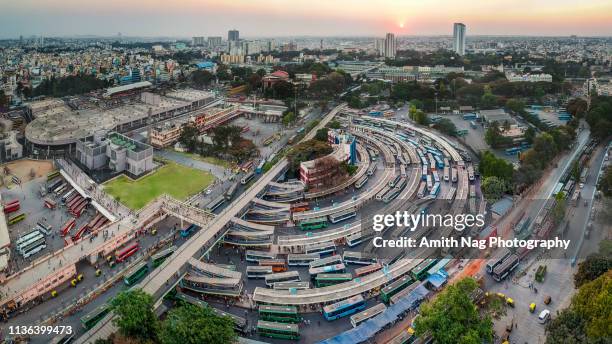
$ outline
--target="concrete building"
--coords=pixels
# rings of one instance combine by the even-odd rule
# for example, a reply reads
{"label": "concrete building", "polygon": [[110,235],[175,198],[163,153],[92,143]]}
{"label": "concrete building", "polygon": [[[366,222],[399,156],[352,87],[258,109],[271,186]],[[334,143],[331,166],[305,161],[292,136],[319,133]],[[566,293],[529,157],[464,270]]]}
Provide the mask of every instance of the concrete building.
{"label": "concrete building", "polygon": [[385,39],[381,39],[377,38],[374,42],[374,49],[377,53],[380,56],[384,56],[385,48]]}
{"label": "concrete building", "polygon": [[106,135],[99,133],[90,139],[82,139],[77,142],[76,147],[76,158],[79,162],[90,170],[96,170],[108,168],[114,172],[124,172],[133,177],[138,177],[150,171],[154,168],[153,157],[153,148],[149,145],[139,142],[116,132],[111,132]]}
{"label": "concrete building", "polygon": [[516,122],[509,114],[504,111],[506,110],[499,108],[501,109],[484,110],[480,110],[480,115],[482,116],[484,123],[490,124],[493,122],[497,122],[501,126],[507,122],[511,125],[516,124]]}
{"label": "concrete building", "polygon": [[387,33],[386,36],[384,43],[384,57],[394,59],[396,54],[396,42],[395,37],[393,33]]}
{"label": "concrete building", "polygon": [[328,133],[328,141],[333,148],[333,152],[323,157],[300,163],[300,180],[310,188],[318,188],[332,185],[336,176],[343,172],[339,171],[342,162],[346,162],[350,164],[354,164],[356,159],[356,141],[352,136],[341,131],[330,130]]}
{"label": "concrete building", "polygon": [[0,161],[4,162],[21,158],[23,155],[23,148],[21,144],[17,141],[17,131],[11,130],[12,124],[11,120],[4,120],[0,119]]}
{"label": "concrete building", "polygon": [[228,41],[238,41],[239,39],[239,31],[235,29],[228,31]]}
{"label": "concrete building", "polygon": [[196,37],[192,37],[192,46],[204,46],[206,42],[205,37],[201,36],[194,36]]}
{"label": "concrete building", "polygon": [[543,73],[541,74],[524,74],[506,73],[505,75],[509,82],[552,82],[552,75]]}
{"label": "concrete building", "polygon": [[209,36],[207,39],[209,49],[210,48],[214,48],[218,47],[222,45],[222,37],[220,36]]}
{"label": "concrete building", "polygon": [[454,23],[453,28],[453,51],[462,57],[465,53],[465,41],[466,29],[466,25],[462,23]]}
{"label": "concrete building", "polygon": [[266,75],[262,78],[262,81],[264,89],[267,88],[271,87],[275,84],[281,81],[285,81],[288,82],[289,80],[289,75],[286,71],[278,70],[274,72]]}

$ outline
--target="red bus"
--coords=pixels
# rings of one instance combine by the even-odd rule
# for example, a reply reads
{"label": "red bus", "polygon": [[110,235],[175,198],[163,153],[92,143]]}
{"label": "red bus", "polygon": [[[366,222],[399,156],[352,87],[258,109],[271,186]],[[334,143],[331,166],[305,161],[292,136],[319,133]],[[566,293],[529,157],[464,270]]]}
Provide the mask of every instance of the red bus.
{"label": "red bus", "polygon": [[19,200],[17,199],[13,200],[9,202],[6,202],[4,205],[5,208],[15,204],[19,204]]}
{"label": "red bus", "polygon": [[69,220],[62,228],[60,233],[62,237],[67,235],[70,231],[76,225],[76,221],[73,217],[73,219]]}
{"label": "red bus", "polygon": [[85,232],[89,227],[87,224],[85,224],[78,230],[76,234],[72,236],[72,241],[74,242],[78,241]]}
{"label": "red bus", "polygon": [[382,265],[380,263],[376,263],[370,265],[355,269],[355,276],[358,277],[366,275],[377,271],[381,269]]}
{"label": "red bus", "polygon": [[20,209],[20,203],[18,202],[14,203],[12,203],[4,207],[4,213],[7,214],[17,211]]}
{"label": "red bus", "polygon": [[298,202],[300,203],[291,204],[291,212],[301,212],[310,210],[309,203],[307,202]]}
{"label": "red bus", "polygon": [[250,127],[248,126],[244,126],[243,128],[242,126],[241,133],[245,133],[249,131],[250,129]]}
{"label": "red bus", "polygon": [[260,260],[259,262],[259,266],[271,266],[273,270],[273,272],[283,272],[287,271],[287,264],[285,260],[283,259],[268,259],[264,260]]}
{"label": "red bus", "polygon": [[137,242],[129,245],[122,249],[117,251],[115,257],[116,255],[116,262],[120,263],[124,261],[132,255],[139,250],[139,245]]}
{"label": "red bus", "polygon": [[73,208],[74,204],[75,205],[83,199],[85,199],[82,196],[78,195],[72,199],[67,203],[66,207],[69,209]]}

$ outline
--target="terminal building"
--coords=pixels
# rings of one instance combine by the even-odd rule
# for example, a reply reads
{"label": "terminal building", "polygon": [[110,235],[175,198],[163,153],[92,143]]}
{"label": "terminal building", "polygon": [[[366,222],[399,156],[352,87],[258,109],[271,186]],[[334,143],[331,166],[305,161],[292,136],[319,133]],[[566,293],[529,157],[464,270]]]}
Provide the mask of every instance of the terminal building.
{"label": "terminal building", "polygon": [[354,137],[341,131],[328,130],[328,141],[333,148],[333,152],[323,157],[300,163],[300,179],[304,184],[310,188],[318,188],[330,185],[334,178],[339,172],[342,161],[353,165],[356,161],[356,141]]}
{"label": "terminal building", "polygon": [[[120,101],[111,101],[100,100],[100,105],[80,110],[75,110],[56,101],[31,108],[30,112],[33,118],[26,128],[25,133],[25,151],[32,157],[45,159],[50,158],[68,156],[74,156],[77,141],[84,139],[92,140],[95,133],[116,131],[122,133],[141,128],[147,125],[161,122],[184,115],[210,105],[215,101],[215,95],[210,92],[195,90],[180,90],[161,95],[149,92],[140,92],[137,97],[127,96]],[[114,87],[113,94],[118,91]],[[125,90],[120,92],[129,92]]]}
{"label": "terminal building", "polygon": [[132,177],[138,177],[150,171],[154,168],[153,155],[153,147],[149,145],[134,140],[116,132],[111,132],[105,135],[94,135],[93,139],[88,138],[80,139],[76,144],[76,160],[88,169],[93,170],[109,169],[115,173],[119,173],[123,172]]}

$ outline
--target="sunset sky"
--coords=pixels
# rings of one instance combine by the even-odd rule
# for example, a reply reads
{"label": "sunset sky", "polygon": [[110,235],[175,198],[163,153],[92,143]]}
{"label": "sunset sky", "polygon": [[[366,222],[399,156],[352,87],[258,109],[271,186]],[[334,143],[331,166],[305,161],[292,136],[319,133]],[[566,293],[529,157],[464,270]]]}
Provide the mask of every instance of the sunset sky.
{"label": "sunset sky", "polygon": [[215,1],[207,0],[2,0],[0,4],[0,37],[4,38],[42,34],[46,36],[79,35],[115,35],[119,32],[126,36],[177,36],[181,37],[218,35],[226,37],[228,29],[235,28],[240,30],[241,37],[309,35],[314,36],[379,36],[391,31],[399,35],[452,35],[452,22],[466,23],[468,35],[612,35],[612,1],[608,0],[469,0],[242,0]]}

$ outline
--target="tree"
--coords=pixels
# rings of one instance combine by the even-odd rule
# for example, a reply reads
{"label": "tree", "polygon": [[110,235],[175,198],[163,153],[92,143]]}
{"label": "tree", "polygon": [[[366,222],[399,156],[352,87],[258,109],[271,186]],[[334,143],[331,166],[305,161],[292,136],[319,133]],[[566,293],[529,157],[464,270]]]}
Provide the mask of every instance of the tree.
{"label": "tree", "polygon": [[601,97],[596,97],[591,100],[591,108],[586,116],[586,120],[591,128],[592,135],[604,141],[612,132],[612,97],[607,97],[599,96]]}
{"label": "tree", "polygon": [[434,128],[447,135],[451,136],[455,136],[457,132],[457,129],[454,123],[450,120],[446,118],[442,118],[442,119],[435,124],[434,123]]}
{"label": "tree", "polygon": [[485,142],[493,148],[499,148],[508,145],[511,141],[511,139],[503,136],[501,132],[499,124],[497,121],[493,121],[486,130],[485,135]]}
{"label": "tree", "polygon": [[286,126],[287,126],[295,121],[296,119],[295,113],[291,111],[288,111],[282,118],[282,123]]}
{"label": "tree", "polygon": [[233,328],[233,321],[228,317],[221,317],[216,315],[208,307],[204,308],[189,304],[184,304],[170,311],[167,317],[162,324],[159,337],[162,344],[197,344],[204,343],[217,344],[234,343],[236,340],[236,335]]}
{"label": "tree", "polygon": [[594,280],[612,268],[612,257],[611,257],[600,252],[593,254],[589,255],[583,262],[579,263],[578,270],[574,276],[574,280],[576,288],[578,288],[587,283]]}
{"label": "tree", "polygon": [[324,142],[327,142],[328,136],[328,128],[320,128],[322,129],[318,129],[315,135],[314,139]]}
{"label": "tree", "polygon": [[555,195],[555,200],[556,200],[554,208],[552,210],[552,218],[554,223],[557,224],[561,223],[565,216],[566,208],[567,204],[564,193],[565,192],[561,191]]}
{"label": "tree", "polygon": [[422,305],[420,309],[420,315],[415,321],[415,329],[417,337],[429,332],[436,343],[442,344],[459,343],[475,343],[492,342],[493,338],[492,322],[490,317],[480,315],[476,306],[470,298],[470,293],[475,290],[478,286],[475,280],[471,278],[464,278],[455,284],[447,286],[436,298]]}
{"label": "tree", "polygon": [[194,125],[190,124],[183,127],[181,133],[179,137],[179,141],[190,153],[196,150],[198,143],[199,130]]}
{"label": "tree", "polygon": [[334,119],[335,120],[331,120],[327,125],[328,128],[335,129],[340,129],[341,126],[339,121]]}
{"label": "tree", "polygon": [[157,318],[153,311],[153,297],[140,289],[132,289],[134,290],[122,291],[111,301],[112,310],[117,316],[114,320],[115,325],[119,328],[119,332],[123,335],[144,341],[151,340],[155,340],[159,326]]}
{"label": "tree", "polygon": [[493,107],[497,106],[497,96],[496,96],[492,94],[490,86],[486,85],[484,88],[484,93],[481,98],[481,104],[482,108],[487,109],[493,108]]}
{"label": "tree", "polygon": [[499,200],[504,194],[507,189],[506,183],[501,179],[495,176],[490,176],[492,177],[487,177],[483,180],[481,188],[486,199],[490,202],[495,202]]}
{"label": "tree", "polygon": [[611,167],[607,167],[600,182],[599,183],[598,188],[604,195],[608,197],[612,196],[612,169]]}
{"label": "tree", "polygon": [[530,144],[532,144],[535,138],[536,134],[536,132],[534,128],[530,126],[526,129],[526,130],[524,134],[525,141]]}
{"label": "tree", "polygon": [[549,322],[546,329],[547,334],[546,343],[549,344],[576,343],[587,343],[587,339],[585,331],[585,319],[574,311],[572,310],[563,310],[560,314]]}
{"label": "tree", "polygon": [[191,73],[191,79],[194,84],[195,85],[199,87],[208,86],[214,79],[214,75],[208,71],[204,70],[198,70]]}
{"label": "tree", "polygon": [[567,103],[566,109],[569,113],[576,117],[580,118],[584,117],[588,107],[587,101],[581,98],[574,98],[570,100],[569,99],[568,105]]}

